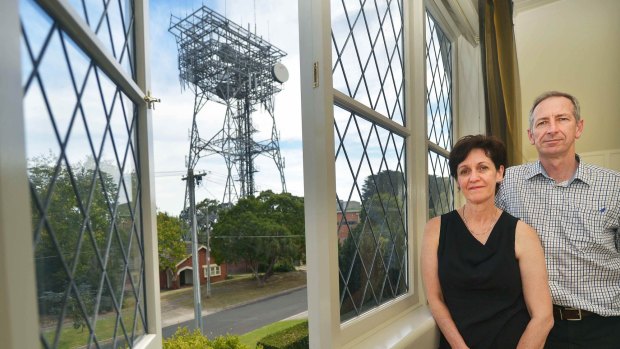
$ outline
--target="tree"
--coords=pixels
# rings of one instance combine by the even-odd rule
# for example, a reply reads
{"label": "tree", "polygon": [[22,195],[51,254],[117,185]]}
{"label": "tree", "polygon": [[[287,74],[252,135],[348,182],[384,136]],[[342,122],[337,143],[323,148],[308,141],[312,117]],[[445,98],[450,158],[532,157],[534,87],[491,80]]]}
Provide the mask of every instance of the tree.
{"label": "tree", "polygon": [[219,204],[217,200],[206,198],[200,202],[196,204],[196,214],[198,241],[206,244],[207,234],[212,228],[213,224],[217,221],[219,212],[224,206],[221,204]]}
{"label": "tree", "polygon": [[442,177],[428,174],[429,192],[429,218],[431,218],[448,212],[453,209],[453,183],[451,177]]}
{"label": "tree", "polygon": [[389,193],[397,196],[401,195],[405,195],[405,180],[404,173],[399,171],[385,170],[375,175],[371,175],[366,178],[362,187],[362,202],[363,202],[369,199],[374,195],[378,193]]}
{"label": "tree", "polygon": [[158,242],[159,265],[159,269],[166,272],[169,280],[174,280],[176,277],[176,264],[186,256],[186,248],[182,238],[183,234],[187,229],[182,220],[176,217],[168,215],[167,213],[159,212],[157,216]]}
{"label": "tree", "polygon": [[[292,195],[288,193],[276,194],[270,191],[264,191],[259,196],[241,199],[234,205],[228,209],[220,211],[218,220],[213,227],[211,247],[213,255],[219,262],[236,263],[247,263],[260,286],[273,274],[273,268],[278,261],[300,259],[304,244],[303,236],[304,232],[303,199]],[[261,275],[259,271],[261,266],[265,266],[265,272]]]}
{"label": "tree", "polygon": [[[35,227],[35,259],[40,312],[44,314],[60,314],[59,309],[66,308],[77,326],[82,326],[86,317],[92,316],[95,309],[94,299],[99,299],[97,311],[101,312],[113,309],[113,299],[120,300],[125,284],[123,266],[124,255],[131,259],[129,245],[135,228],[131,221],[130,211],[132,203],[120,203],[125,196],[122,188],[134,185],[125,182],[123,187],[119,184],[123,179],[103,170],[103,168],[117,168],[112,163],[96,162],[93,158],[67,166],[64,160],[58,161],[55,155],[49,154],[30,159],[28,168],[32,197],[33,227]],[[126,188],[129,192],[135,188]]]}
{"label": "tree", "polygon": [[360,213],[360,222],[351,232],[339,248],[340,292],[343,301],[341,305],[341,314],[345,316],[355,309],[359,311],[365,307],[379,305],[383,300],[393,298],[405,292],[407,287],[404,275],[406,266],[407,250],[405,193],[404,178],[402,172],[386,170],[366,178],[362,188],[362,209]]}

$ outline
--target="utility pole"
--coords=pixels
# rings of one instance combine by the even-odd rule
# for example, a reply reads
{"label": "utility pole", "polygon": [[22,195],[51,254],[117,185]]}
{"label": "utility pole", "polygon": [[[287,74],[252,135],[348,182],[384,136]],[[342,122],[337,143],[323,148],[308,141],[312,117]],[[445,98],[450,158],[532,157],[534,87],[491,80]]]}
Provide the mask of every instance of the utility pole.
{"label": "utility pole", "polygon": [[194,299],[195,327],[197,329],[203,334],[203,328],[201,310],[200,276],[199,269],[198,245],[197,232],[196,210],[195,201],[195,192],[196,180],[202,180],[202,175],[195,176],[192,168],[188,168],[187,177],[183,180],[187,180],[189,199],[189,213],[191,224],[192,248],[192,267],[193,275],[192,279]]}
{"label": "utility pole", "polygon": [[211,263],[210,262],[210,222],[208,205],[208,201],[205,209],[206,223],[206,261],[207,265],[206,286],[206,294],[207,298],[211,298],[211,288],[210,275],[211,277],[210,267]]}

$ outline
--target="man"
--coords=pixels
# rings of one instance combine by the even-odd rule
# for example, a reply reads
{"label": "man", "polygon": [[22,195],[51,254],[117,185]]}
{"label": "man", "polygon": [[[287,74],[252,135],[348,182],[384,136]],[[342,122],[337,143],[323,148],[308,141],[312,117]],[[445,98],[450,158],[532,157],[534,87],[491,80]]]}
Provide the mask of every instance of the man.
{"label": "man", "polygon": [[547,339],[545,348],[620,349],[620,173],[581,162],[575,151],[575,142],[583,133],[584,123],[580,116],[580,107],[576,98],[566,93],[551,91],[543,94],[535,100],[530,111],[528,135],[530,143],[536,147],[539,159],[535,162],[508,168],[496,199],[498,206],[534,227],[538,233],[544,248],[554,309],[554,326]]}

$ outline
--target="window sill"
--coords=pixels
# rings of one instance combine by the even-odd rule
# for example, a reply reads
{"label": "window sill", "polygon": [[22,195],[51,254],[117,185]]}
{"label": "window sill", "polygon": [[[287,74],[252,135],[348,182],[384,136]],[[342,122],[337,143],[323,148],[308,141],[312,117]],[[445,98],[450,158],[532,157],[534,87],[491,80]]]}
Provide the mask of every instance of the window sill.
{"label": "window sill", "polygon": [[134,347],[134,349],[158,349],[162,348],[162,337],[154,334],[146,334],[141,339]]}
{"label": "window sill", "polygon": [[427,306],[423,306],[408,311],[393,320],[377,326],[376,330],[344,346],[346,348],[402,348],[435,349],[438,345],[439,333],[435,322]]}

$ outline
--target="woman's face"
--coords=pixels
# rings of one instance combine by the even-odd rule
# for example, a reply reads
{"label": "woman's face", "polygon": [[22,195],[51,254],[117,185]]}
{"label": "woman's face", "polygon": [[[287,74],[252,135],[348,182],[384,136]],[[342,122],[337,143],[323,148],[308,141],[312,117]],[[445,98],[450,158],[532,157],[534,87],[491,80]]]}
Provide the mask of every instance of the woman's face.
{"label": "woman's face", "polygon": [[504,167],[502,165],[497,171],[494,163],[485,153],[482,149],[473,149],[464,160],[457,166],[457,183],[467,201],[473,203],[480,203],[489,199],[494,200],[496,186],[503,178]]}

